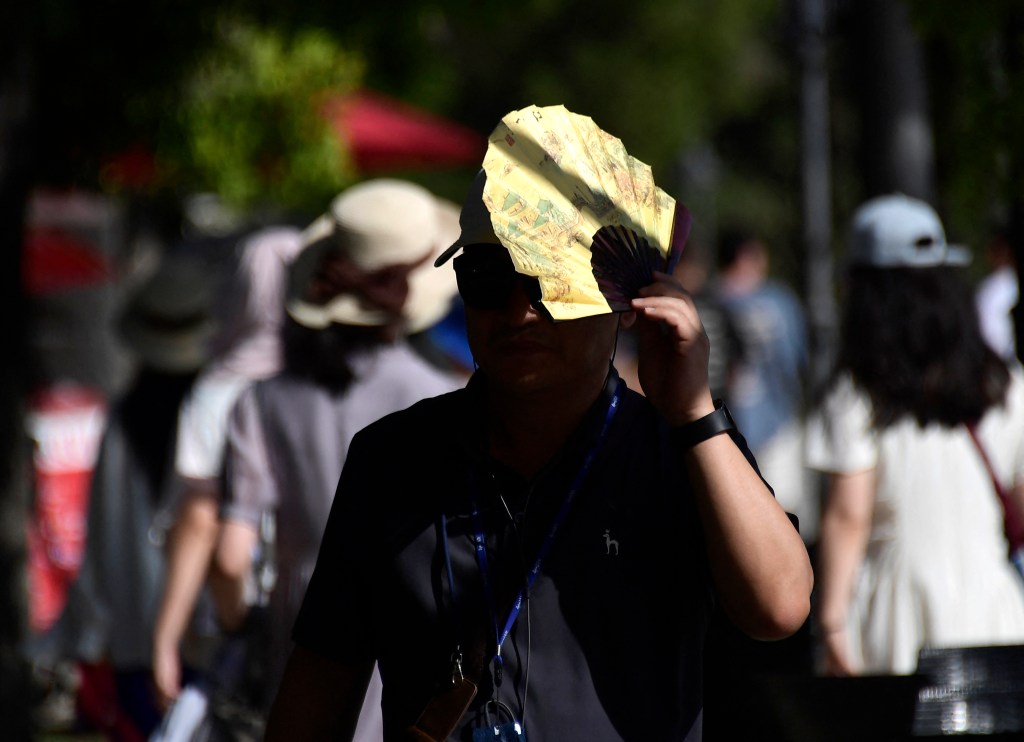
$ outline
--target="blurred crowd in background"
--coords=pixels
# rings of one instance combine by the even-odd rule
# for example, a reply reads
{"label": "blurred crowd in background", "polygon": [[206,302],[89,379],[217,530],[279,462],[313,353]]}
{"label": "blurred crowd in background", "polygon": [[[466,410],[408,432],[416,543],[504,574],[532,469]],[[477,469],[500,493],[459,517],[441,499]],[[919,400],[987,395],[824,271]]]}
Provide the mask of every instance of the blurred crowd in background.
{"label": "blurred crowd in background", "polygon": [[[35,491],[28,527],[31,636],[25,651],[34,664],[39,728],[57,731],[92,730],[118,740],[179,740],[169,723],[197,726],[213,717],[213,678],[251,647],[236,637],[251,634],[256,606],[279,606],[263,617],[274,627],[254,706],[268,705],[288,644],[288,629],[309,574],[347,444],[361,425],[417,399],[461,386],[474,370],[453,275],[419,259],[424,244],[439,252],[458,235],[455,205],[406,180],[372,179],[346,189],[314,223],[212,231],[218,221],[233,226],[209,196],[197,200],[188,235],[175,245],[136,245],[129,261],[95,248],[86,230],[39,228],[30,282],[38,309],[40,375],[25,431],[34,448]],[[808,317],[795,289],[771,274],[771,246],[743,224],[722,231],[716,244],[690,243],[676,272],[694,296],[713,347],[709,367],[713,392],[729,404],[777,498],[797,520],[811,555],[831,555],[816,589],[835,603],[833,581],[878,580],[855,576],[869,537],[841,560],[835,543],[818,543],[842,496],[833,494],[842,470],[888,472],[885,455],[911,456],[917,431],[951,425],[940,413],[909,412],[926,420],[893,453],[831,430],[840,418],[808,380]],[[742,638],[720,616],[710,633],[707,677],[709,734],[730,734],[766,678],[844,675],[911,674],[924,636],[905,638],[894,664],[863,665],[832,644],[840,628],[810,622],[796,636],[772,646]],[[937,301],[920,319],[887,315],[881,321],[947,346],[945,375],[958,380],[955,358],[976,355],[1018,376],[1011,311],[1016,301],[1016,277],[1005,233],[997,230],[982,252],[989,273],[912,299],[921,307]],[[899,296],[920,275],[962,268],[970,259],[963,247],[916,265],[900,230],[921,220],[938,247],[947,248],[941,223],[923,202],[893,196],[905,208],[869,226],[881,234],[848,238],[892,243],[905,254],[844,259],[842,274],[867,263],[872,285],[892,273]],[[1016,607],[996,608],[984,596],[965,602],[980,609],[944,638],[955,645],[961,630],[977,644],[1024,642],[1024,624],[1014,629]],[[963,527],[968,513],[982,513],[978,533],[969,538],[939,530],[966,551],[960,572],[980,553],[999,556],[998,501],[983,491],[987,507],[957,505],[956,492],[942,508]],[[999,466],[1008,486],[1019,487],[1017,433],[999,436]],[[639,390],[631,337],[625,333],[615,361],[629,384]],[[870,321],[853,281],[844,332]],[[861,331],[844,340],[844,365],[879,341]],[[339,227],[356,236],[339,268],[329,260]],[[899,623],[886,620],[872,630],[882,646],[894,646]],[[116,220],[92,203],[80,209],[116,235]],[[933,609],[948,613],[966,594],[947,588]],[[1001,424],[1024,431],[1015,403],[1006,403]],[[997,394],[967,417],[974,420],[1003,405]],[[934,461],[907,474],[934,478],[942,468]],[[964,452],[955,447],[941,455],[958,472]],[[1024,607],[1020,584],[996,590]],[[917,515],[879,537],[885,542],[921,518]],[[827,620],[843,622],[857,620],[846,606]],[[370,713],[360,740],[379,736]],[[66,205],[43,204],[60,214],[71,213]],[[935,351],[921,348],[925,369]],[[860,528],[872,527],[869,507]],[[934,506],[938,484],[927,484]]]}

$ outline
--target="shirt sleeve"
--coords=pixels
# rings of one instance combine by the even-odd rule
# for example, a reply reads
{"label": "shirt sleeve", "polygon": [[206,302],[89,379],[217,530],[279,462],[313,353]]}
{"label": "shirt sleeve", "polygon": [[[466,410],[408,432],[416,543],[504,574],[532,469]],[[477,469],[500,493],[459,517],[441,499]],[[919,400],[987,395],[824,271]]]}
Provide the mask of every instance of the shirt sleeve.
{"label": "shirt sleeve", "polygon": [[851,473],[875,468],[878,458],[878,448],[877,435],[871,426],[871,411],[869,398],[854,385],[852,378],[845,376],[840,378],[825,398],[822,404],[808,416],[805,449],[807,464],[810,468],[826,472]]}
{"label": "shirt sleeve", "polygon": [[238,520],[258,526],[262,512],[276,508],[278,501],[276,483],[272,471],[272,455],[267,443],[267,432],[264,428],[259,402],[258,384],[254,384],[241,393],[230,415],[226,437],[225,466],[225,494],[221,516],[227,520]]}
{"label": "shirt sleeve", "polygon": [[226,430],[230,411],[240,392],[249,384],[249,380],[239,377],[227,379],[200,378],[195,385],[183,404],[179,417],[176,442],[175,463],[176,476],[188,480],[216,480],[221,476],[226,438]]}

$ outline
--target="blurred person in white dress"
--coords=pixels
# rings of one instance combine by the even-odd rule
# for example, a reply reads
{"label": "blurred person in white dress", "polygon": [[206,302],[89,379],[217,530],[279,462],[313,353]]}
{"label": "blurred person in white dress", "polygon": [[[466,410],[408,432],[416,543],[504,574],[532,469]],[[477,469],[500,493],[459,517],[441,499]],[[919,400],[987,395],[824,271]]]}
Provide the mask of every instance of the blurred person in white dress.
{"label": "blurred person in white dress", "polygon": [[1024,587],[1009,560],[1002,507],[980,453],[967,428],[973,425],[992,465],[1019,505],[1024,502],[1024,378],[1016,365],[1008,365],[983,341],[970,287],[961,271],[971,257],[964,247],[949,245],[937,213],[923,202],[896,193],[862,203],[853,216],[848,248],[846,294],[837,367],[828,389],[809,420],[808,463],[830,476],[818,542],[816,630],[819,638],[819,671],[831,675],[901,675],[915,672],[919,650],[925,647],[958,647],[1024,643]]}

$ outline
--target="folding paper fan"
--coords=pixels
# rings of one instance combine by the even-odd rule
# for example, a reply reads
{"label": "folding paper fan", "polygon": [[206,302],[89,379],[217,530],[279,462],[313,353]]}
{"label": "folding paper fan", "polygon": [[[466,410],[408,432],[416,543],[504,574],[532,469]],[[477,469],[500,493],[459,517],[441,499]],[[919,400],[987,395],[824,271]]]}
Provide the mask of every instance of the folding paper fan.
{"label": "folding paper fan", "polygon": [[689,232],[689,212],[654,183],[651,168],[628,154],[620,140],[598,128],[591,118],[572,113],[560,105],[547,107],[532,106],[507,114],[490,137],[483,165],[486,175],[483,200],[488,209],[496,236],[510,252],[518,272],[538,277],[544,306],[556,321],[627,310],[640,288],[652,282],[652,270],[671,272],[685,241],[686,233],[673,235],[674,213],[679,207],[679,226]]}

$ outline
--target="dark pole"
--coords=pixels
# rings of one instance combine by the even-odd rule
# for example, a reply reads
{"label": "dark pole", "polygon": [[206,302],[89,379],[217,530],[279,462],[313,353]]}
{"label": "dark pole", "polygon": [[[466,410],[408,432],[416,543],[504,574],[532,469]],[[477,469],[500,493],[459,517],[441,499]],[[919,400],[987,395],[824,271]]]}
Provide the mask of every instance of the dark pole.
{"label": "dark pole", "polygon": [[860,0],[855,5],[863,27],[858,44],[859,64],[863,75],[862,102],[864,133],[864,154],[866,197],[897,191],[927,201],[937,208],[936,198],[934,145],[929,110],[924,54],[911,22],[907,4],[902,0]]}
{"label": "dark pole", "polygon": [[[1009,208],[1008,231],[1018,277],[1018,286],[1024,288],[1024,154],[1019,147],[1013,145],[1021,139],[1010,139],[1008,149],[1011,154],[1009,166]],[[1024,16],[1024,11],[1017,9],[1006,24],[1003,31],[1006,54],[1006,77],[1011,80],[1024,80]],[[1017,358],[1024,364],[1024,299],[1019,291],[1018,303],[1012,308],[1011,315],[1013,319]]]}
{"label": "dark pole", "polygon": [[829,93],[826,60],[826,37],[827,21],[826,0],[797,0],[801,73],[801,157],[803,241],[807,263],[807,304],[810,323],[811,356],[810,381],[813,388],[817,388],[829,374],[834,356],[837,321],[833,280],[834,270],[831,252],[832,226],[829,115]]}
{"label": "dark pole", "polygon": [[0,303],[5,320],[0,323],[0,343],[6,352],[6,359],[0,368],[0,716],[3,739],[32,739],[28,666],[21,650],[27,634],[27,597],[25,587],[25,527],[30,487],[28,473],[31,462],[23,415],[23,395],[26,388],[27,340],[26,332],[27,304],[20,280],[25,210],[31,183],[34,141],[32,135],[35,37],[34,8],[25,3],[9,3],[0,13],[0,193],[0,284]]}

